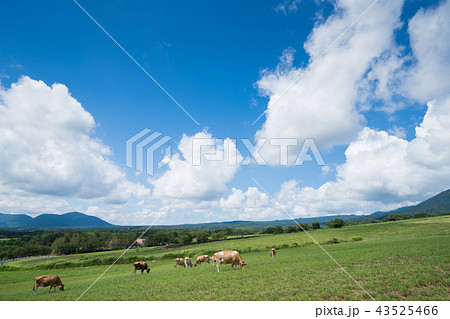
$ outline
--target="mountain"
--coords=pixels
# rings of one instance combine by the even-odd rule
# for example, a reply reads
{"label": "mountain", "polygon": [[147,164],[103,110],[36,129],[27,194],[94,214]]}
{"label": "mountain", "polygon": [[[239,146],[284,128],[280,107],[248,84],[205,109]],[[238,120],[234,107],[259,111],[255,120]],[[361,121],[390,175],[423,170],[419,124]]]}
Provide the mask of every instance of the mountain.
{"label": "mountain", "polygon": [[[108,227],[115,226],[97,217],[87,215],[77,212],[72,212],[60,215],[50,214],[43,214],[33,218],[24,214],[0,214],[0,228],[10,227],[31,228],[61,228]],[[369,215],[339,215],[305,218],[299,218],[295,220],[299,223],[311,223],[317,221],[322,224],[340,217],[346,222],[360,222],[372,219],[382,220],[385,217],[391,214],[403,214],[412,215],[419,213],[437,214],[450,212],[450,189],[440,193],[417,205],[413,206],[403,207],[393,211],[385,212],[376,212]],[[180,229],[184,228],[195,229],[208,229],[241,228],[251,227],[254,228],[263,228],[277,226],[284,226],[293,225],[292,219],[283,219],[285,220],[261,221],[236,221],[178,225],[156,226],[161,229]],[[143,226],[133,226],[137,228]]]}
{"label": "mountain", "polygon": [[[209,230],[216,230],[228,228],[263,228],[279,226],[292,226],[294,222],[290,219],[282,219],[284,220],[261,221],[247,221],[239,220],[235,221],[219,222],[215,222],[195,224],[167,225],[161,226],[157,226],[158,228],[167,229],[187,229],[198,230],[202,229]],[[331,216],[316,217],[306,218],[298,218],[294,220],[299,223],[306,223],[310,224],[317,221],[323,224],[336,218],[341,218],[347,221],[357,221],[360,217],[369,215],[335,215]],[[361,221],[366,220],[371,218],[364,217]]]}
{"label": "mountain", "polygon": [[[375,212],[369,215],[338,215],[307,218],[299,218],[295,219],[297,223],[310,223],[317,221],[322,224],[340,217],[346,222],[360,222],[372,219],[382,220],[385,217],[392,214],[401,214],[412,215],[423,212],[431,215],[450,212],[450,189],[445,191],[444,191],[417,205],[413,206],[403,207],[396,210],[385,212]],[[283,219],[285,220],[261,221],[241,221],[219,222],[196,224],[187,224],[172,226],[162,226],[162,228],[178,228],[201,229],[211,229],[238,228],[252,227],[257,228],[264,228],[268,227],[293,225],[292,219]]]}
{"label": "mountain", "polygon": [[430,214],[436,214],[448,212],[450,211],[450,189],[436,195],[433,197],[415,206],[410,207],[401,209],[401,213],[409,214],[413,214],[417,213],[422,212]]}
{"label": "mountain", "polygon": [[36,228],[73,228],[96,227],[109,227],[113,225],[97,217],[87,215],[77,212],[71,212],[60,215],[52,214],[43,214],[33,218],[27,215],[0,214],[0,228],[5,227]]}
{"label": "mountain", "polygon": [[385,212],[377,212],[368,216],[372,216],[376,219],[382,219],[387,216],[391,214],[400,214],[413,215],[417,213],[427,213],[431,215],[450,212],[450,189],[448,189],[414,206],[403,207],[393,211]]}
{"label": "mountain", "polygon": [[31,222],[32,222],[33,218],[27,215],[23,214],[1,214],[0,212],[0,227],[23,227]]}

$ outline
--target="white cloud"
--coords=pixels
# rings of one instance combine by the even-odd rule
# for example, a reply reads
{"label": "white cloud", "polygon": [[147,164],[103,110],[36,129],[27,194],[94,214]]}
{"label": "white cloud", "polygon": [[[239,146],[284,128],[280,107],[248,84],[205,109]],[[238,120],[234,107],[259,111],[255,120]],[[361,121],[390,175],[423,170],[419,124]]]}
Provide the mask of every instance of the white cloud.
{"label": "white cloud", "polygon": [[28,77],[23,77],[8,89],[0,87],[0,159],[0,187],[2,195],[6,197],[14,193],[48,196],[45,198],[71,198],[106,203],[126,203],[131,196],[144,197],[149,195],[149,190],[142,185],[129,182],[120,168],[110,160],[111,150],[98,139],[94,137],[95,122],[93,118],[69,92],[67,87],[62,84],[54,84],[50,87],[43,82],[33,80]]}
{"label": "white cloud", "polygon": [[436,8],[425,10],[421,9],[410,21],[408,27],[411,45],[416,62],[405,82],[404,90],[412,97],[424,102],[449,93],[450,73],[450,2],[446,1]]}
{"label": "white cloud", "polygon": [[400,98],[402,81],[406,74],[405,67],[406,63],[411,60],[411,56],[404,56],[404,48],[394,46],[372,61],[370,66],[370,70],[367,74],[361,81],[359,85],[359,90],[357,98],[358,109],[362,112],[370,110],[374,104],[379,106],[375,107],[376,110],[385,112],[391,114],[408,106],[404,98]]}
{"label": "white cloud", "polygon": [[396,136],[400,138],[406,139],[406,132],[405,128],[394,125],[388,132],[390,134]]}
{"label": "white cloud", "polygon": [[[178,146],[179,153],[177,153],[171,157],[168,163],[169,168],[161,177],[148,180],[154,186],[153,195],[160,199],[171,199],[176,198],[186,191],[183,200],[211,201],[216,199],[227,192],[226,184],[232,180],[239,168],[239,164],[243,158],[237,150],[234,142],[230,138],[222,141],[213,138],[210,133],[203,131],[191,136],[184,135]],[[194,163],[193,158],[193,146],[194,140],[213,140],[214,146],[201,146],[202,154],[215,154],[219,156],[220,160],[207,160],[202,156],[199,166]],[[237,165],[230,165],[228,161],[236,153],[236,161]],[[193,185],[189,192],[188,190],[191,185]],[[198,182],[194,183],[198,177]]]}
{"label": "white cloud", "polygon": [[[336,180],[327,182],[317,188],[300,186],[298,182],[292,180],[283,183],[276,197],[278,202],[296,216],[318,216],[331,214],[352,213],[358,214],[391,209],[416,203],[450,187],[450,103],[447,58],[449,51],[445,46],[433,42],[443,41],[441,30],[436,38],[426,36],[430,30],[419,26],[427,21],[440,21],[449,3],[439,8],[420,13],[412,19],[409,25],[413,50],[411,56],[403,56],[404,48],[396,47],[392,37],[393,30],[399,26],[401,3],[390,2],[374,8],[347,37],[306,75],[285,99],[281,100],[269,110],[266,121],[256,137],[293,137],[302,138],[313,137],[324,147],[350,142],[345,153],[346,162],[336,167]],[[376,109],[391,113],[405,106],[409,99],[424,99],[432,96],[436,99],[427,104],[428,108],[421,124],[416,127],[416,137],[411,141],[406,140],[406,130],[394,124],[388,132],[362,127],[363,120],[359,112],[373,108],[372,103],[377,100],[383,103]],[[251,186],[247,191],[233,188],[229,196],[218,200],[221,218],[262,219],[286,216],[272,204],[266,194]],[[322,25],[316,26],[305,47],[313,59],[317,58],[357,13],[363,10],[364,4],[341,0],[338,4],[338,13],[332,16]],[[265,71],[257,86],[270,97],[269,106],[304,71],[293,67],[294,51],[288,50],[283,53],[280,63],[273,72]],[[428,85],[429,76],[420,76],[432,71],[434,80],[443,82],[439,89]],[[421,88],[416,95],[410,94],[416,86]],[[406,66],[413,58],[417,62],[412,66]],[[330,169],[327,165],[322,171],[326,175]],[[361,101],[368,102],[366,107],[359,105]],[[402,99],[398,100],[396,94],[403,94]],[[215,205],[209,204],[214,215]],[[437,55],[433,62],[427,60]]]}
{"label": "white cloud", "polygon": [[409,205],[432,196],[441,191],[450,188],[450,114],[450,95],[447,98],[429,103],[427,112],[422,123],[416,129],[416,137],[410,142],[402,138],[390,135],[386,132],[366,128],[362,130],[357,139],[350,144],[345,153],[346,162],[337,168],[336,182],[327,182],[317,189],[306,187],[299,187],[295,181],[286,182],[282,186],[277,198],[282,203],[294,212],[296,216],[324,215],[334,213],[372,212],[377,209],[384,210],[392,209],[400,206]]}
{"label": "white cloud", "polygon": [[280,12],[286,15],[289,13],[294,13],[298,10],[298,6],[301,1],[302,0],[282,0],[284,1],[276,5],[274,9],[276,13],[277,12]]}
{"label": "white cloud", "polygon": [[[403,1],[386,1],[373,7],[281,98],[282,93],[308,68],[297,68],[293,66],[293,50],[285,51],[277,68],[273,71],[265,70],[257,84],[262,93],[270,98],[265,121],[261,129],[256,133],[255,138],[296,138],[300,140],[313,138],[321,150],[338,145],[346,144],[353,140],[361,129],[365,120],[356,108],[357,96],[361,80],[369,68],[372,61],[393,45],[393,31],[400,26],[399,20]],[[372,1],[354,1],[337,1],[335,12],[322,24],[316,25],[304,46],[311,59],[310,63],[316,60],[365,9],[370,5]],[[273,154],[267,147],[262,151],[271,163],[275,163],[277,154]],[[292,153],[298,153],[298,148],[292,147]]]}
{"label": "white cloud", "polygon": [[[132,213],[126,211],[123,205],[107,204],[109,205],[94,205],[87,207],[86,214],[95,216],[100,218],[115,225],[149,225],[158,219],[163,213],[157,208],[147,205],[137,206],[133,207],[129,206],[128,209],[132,208]],[[161,224],[165,222],[174,222],[167,219],[168,215],[167,213],[159,219],[157,224]]]}
{"label": "white cloud", "polygon": [[435,7],[425,10],[421,8],[409,22],[408,29],[411,50],[411,54],[405,54],[406,50],[401,46],[394,46],[372,62],[370,71],[361,82],[359,99],[360,109],[364,111],[372,103],[382,104],[375,109],[391,113],[406,107],[415,102],[423,103],[449,93],[450,71],[450,44],[448,40],[450,36],[450,2],[446,1]]}
{"label": "white cloud", "polygon": [[[396,46],[392,39],[392,33],[399,25],[401,2],[384,2],[383,5],[375,6],[345,40],[327,55],[296,85],[285,99],[281,100],[268,111],[266,122],[256,136],[312,137],[324,147],[351,141],[345,153],[346,162],[336,168],[336,181],[325,182],[320,188],[302,187],[295,181],[284,182],[276,198],[297,216],[314,216],[338,213],[351,213],[372,212],[377,209],[386,210],[415,203],[450,187],[450,83],[450,48],[449,41],[450,2],[446,2],[433,9],[420,11],[410,20],[408,30],[410,34],[412,54],[404,57],[404,48]],[[371,109],[375,101],[382,102],[376,109],[392,113],[414,100],[421,102],[430,100],[424,119],[416,129],[416,137],[411,141],[406,141],[406,130],[395,125],[387,132],[368,128],[358,129],[361,122],[357,113]],[[305,47],[314,61],[347,23],[361,8],[352,1],[339,1],[337,5],[339,14],[332,15],[323,25],[316,26]],[[293,53],[288,51],[275,71],[265,73],[258,84],[270,98],[269,107],[302,70],[292,67]],[[358,136],[352,140],[351,133],[359,132]]]}
{"label": "white cloud", "polygon": [[65,199],[50,197],[52,196],[36,195],[34,196],[31,194],[20,192],[10,193],[12,192],[0,192],[4,195],[0,195],[0,213],[6,213],[23,214],[36,215],[44,213],[56,213],[67,212],[73,210],[73,208]]}
{"label": "white cloud", "polygon": [[273,206],[268,195],[265,193],[260,191],[255,187],[249,187],[245,193],[239,189],[233,188],[228,198],[221,198],[219,202],[219,206],[223,213],[230,219],[259,220],[274,218],[276,216],[282,216],[281,212],[277,208]]}
{"label": "white cloud", "polygon": [[224,209],[238,209],[242,207],[244,202],[246,198],[243,192],[239,189],[233,188],[231,193],[227,199],[221,198],[220,201],[220,207]]}

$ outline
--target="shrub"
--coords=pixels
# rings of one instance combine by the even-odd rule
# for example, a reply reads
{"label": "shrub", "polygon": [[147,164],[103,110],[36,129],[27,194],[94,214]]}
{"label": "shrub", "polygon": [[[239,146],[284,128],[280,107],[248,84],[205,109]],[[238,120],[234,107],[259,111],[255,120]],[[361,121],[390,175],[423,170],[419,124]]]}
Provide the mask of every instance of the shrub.
{"label": "shrub", "polygon": [[326,244],[336,244],[340,243],[340,240],[334,237],[335,238],[333,238],[326,242]]}
{"label": "shrub", "polygon": [[333,220],[326,223],[326,225],[330,228],[340,228],[344,226],[344,222],[343,219],[337,218]]}
{"label": "shrub", "polygon": [[300,231],[307,230],[305,231],[309,230],[310,227],[309,226],[307,223],[300,223],[299,231]]}
{"label": "shrub", "polygon": [[371,220],[367,220],[360,223],[362,224],[366,224],[375,223],[379,223],[382,221],[375,219],[369,219]]}
{"label": "shrub", "polygon": [[383,222],[394,221],[402,220],[410,218],[409,217],[409,216],[405,214],[392,214],[390,215],[389,215],[384,218],[383,217]]}
{"label": "shrub", "polygon": [[297,231],[301,230],[297,228],[299,227],[293,226],[287,226],[286,232],[289,233],[299,232]]}
{"label": "shrub", "polygon": [[321,227],[319,222],[313,222],[311,226],[312,226],[313,229],[320,229]]}
{"label": "shrub", "polygon": [[425,213],[421,212],[423,213],[418,213],[414,214],[414,218],[425,218],[431,216],[427,213]]}
{"label": "shrub", "polygon": [[352,241],[361,241],[364,239],[360,236],[354,236],[356,237],[352,237]]}

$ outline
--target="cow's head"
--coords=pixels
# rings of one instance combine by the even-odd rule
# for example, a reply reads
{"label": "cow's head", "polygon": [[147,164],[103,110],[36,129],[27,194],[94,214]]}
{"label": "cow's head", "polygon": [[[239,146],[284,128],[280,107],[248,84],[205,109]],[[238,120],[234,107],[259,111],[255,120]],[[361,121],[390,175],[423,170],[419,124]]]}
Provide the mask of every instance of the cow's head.
{"label": "cow's head", "polygon": [[240,266],[243,270],[244,269],[246,265],[247,264],[243,261],[241,261]]}
{"label": "cow's head", "polygon": [[59,290],[64,291],[64,284],[61,284],[57,287],[59,287]]}
{"label": "cow's head", "polygon": [[149,273],[150,269],[148,266],[146,270],[147,272],[148,273]]}

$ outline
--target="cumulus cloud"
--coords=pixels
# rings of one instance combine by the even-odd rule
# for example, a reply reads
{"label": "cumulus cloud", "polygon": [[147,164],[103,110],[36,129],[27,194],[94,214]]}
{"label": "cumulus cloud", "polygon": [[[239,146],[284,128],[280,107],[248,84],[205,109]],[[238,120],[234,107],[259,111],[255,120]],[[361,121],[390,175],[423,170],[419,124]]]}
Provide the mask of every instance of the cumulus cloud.
{"label": "cumulus cloud", "polygon": [[[276,199],[298,216],[309,216],[339,213],[357,213],[391,209],[415,203],[450,187],[450,139],[450,89],[449,85],[450,57],[449,35],[450,2],[445,2],[432,9],[419,11],[410,21],[408,27],[411,44],[411,53],[405,56],[404,48],[396,46],[392,38],[392,32],[400,26],[399,21],[402,2],[385,2],[374,7],[346,39],[328,54],[295,85],[286,97],[270,106],[302,70],[292,67],[293,56],[291,51],[285,53],[280,64],[275,71],[265,73],[257,85],[270,97],[266,121],[255,137],[287,135],[300,138],[313,137],[324,147],[350,142],[345,152],[346,161],[336,168],[335,181],[330,181],[317,188],[302,186],[296,181],[283,182]],[[389,132],[363,127],[359,113],[373,108],[392,113],[414,101],[419,102],[429,101],[424,119],[416,128],[415,138],[411,141],[405,140],[406,130],[394,125]],[[361,8],[363,2],[337,1],[338,14],[334,14],[322,25],[316,26],[305,46],[312,60],[316,59],[325,49]],[[352,139],[352,133],[357,133],[357,137]]]}
{"label": "cumulus cloud", "polygon": [[365,77],[361,79],[357,99],[357,107],[360,112],[364,112],[372,109],[372,105],[376,105],[375,110],[384,112],[391,114],[406,107],[409,103],[406,103],[401,91],[402,82],[407,73],[405,69],[407,69],[406,64],[411,61],[411,57],[403,55],[405,48],[395,46],[385,52],[379,57],[373,60],[370,65],[369,71]]}
{"label": "cumulus cloud", "polygon": [[2,195],[6,197],[12,194],[50,196],[54,198],[70,198],[107,203],[126,203],[132,195],[139,197],[147,197],[150,191],[141,185],[129,182],[121,169],[109,159],[111,149],[94,136],[95,122],[93,118],[69,92],[64,84],[54,84],[50,87],[42,81],[36,81],[27,77],[23,77],[9,88],[0,88],[0,160],[0,188]]}
{"label": "cumulus cloud", "polygon": [[372,212],[377,209],[386,210],[415,203],[450,187],[450,127],[450,95],[445,98],[428,103],[428,109],[423,121],[416,129],[416,137],[410,142],[402,138],[390,135],[386,132],[366,128],[361,131],[357,139],[350,144],[345,153],[346,161],[337,168],[336,182],[327,182],[317,189],[309,187],[300,187],[296,181],[284,182],[278,195],[278,200],[292,210],[296,216],[305,216],[324,215],[332,213],[343,213]]}
{"label": "cumulus cloud", "polygon": [[[220,196],[227,192],[226,184],[232,180],[239,168],[239,164],[243,159],[232,139],[226,139],[222,141],[214,138],[208,131],[203,131],[191,136],[184,135],[181,140],[178,146],[179,152],[173,155],[168,161],[168,169],[161,177],[154,179],[148,179],[154,188],[153,193],[156,198],[163,199],[171,199],[176,198],[185,192],[183,200],[211,201],[220,198]],[[211,141],[213,145],[201,145],[201,157],[196,156],[193,150],[199,148],[194,147],[195,141]],[[214,160],[208,160],[204,157],[209,154],[217,158]],[[230,157],[236,159],[231,166],[229,161]],[[195,161],[200,159],[199,164]],[[194,183],[198,178],[198,182]],[[193,186],[188,190],[191,185]]]}
{"label": "cumulus cloud", "polygon": [[449,93],[450,73],[450,34],[450,1],[445,1],[439,6],[425,10],[421,9],[410,21],[408,27],[408,31],[410,35],[411,48],[415,58],[415,63],[412,69],[408,74],[409,75],[404,83],[404,89],[408,95],[421,101],[426,102],[435,98]]}
{"label": "cumulus cloud", "polygon": [[[316,25],[304,46],[310,57],[310,64],[320,58],[302,77],[308,66],[298,68],[293,66],[293,50],[285,51],[277,68],[271,71],[265,69],[257,85],[262,94],[270,98],[265,121],[261,129],[256,133],[255,138],[295,138],[302,140],[312,137],[321,149],[327,149],[337,145],[347,144],[355,138],[363,126],[365,119],[356,108],[358,91],[361,80],[366,73],[372,61],[392,46],[394,30],[400,26],[399,20],[403,1],[386,1],[372,7],[326,54],[321,57],[323,53],[358,17],[371,3],[371,1],[337,1],[335,11],[324,23]],[[262,148],[267,158],[276,160],[276,155],[268,148]],[[290,85],[300,78],[297,82],[283,95]],[[292,147],[292,152],[298,153],[298,147]]]}
{"label": "cumulus cloud", "polygon": [[262,192],[255,187],[249,187],[245,193],[239,189],[233,188],[230,195],[226,198],[221,198],[219,202],[219,206],[224,213],[229,213],[228,217],[230,218],[260,220],[269,218],[273,218],[276,216],[281,216],[281,213],[272,204],[269,197],[266,193]]}
{"label": "cumulus cloud", "polygon": [[1,213],[8,213],[23,214],[36,215],[44,213],[59,213],[74,210],[72,205],[64,199],[41,195],[33,195],[28,193],[24,193],[19,191],[20,192],[5,192],[0,195],[0,209]]}

